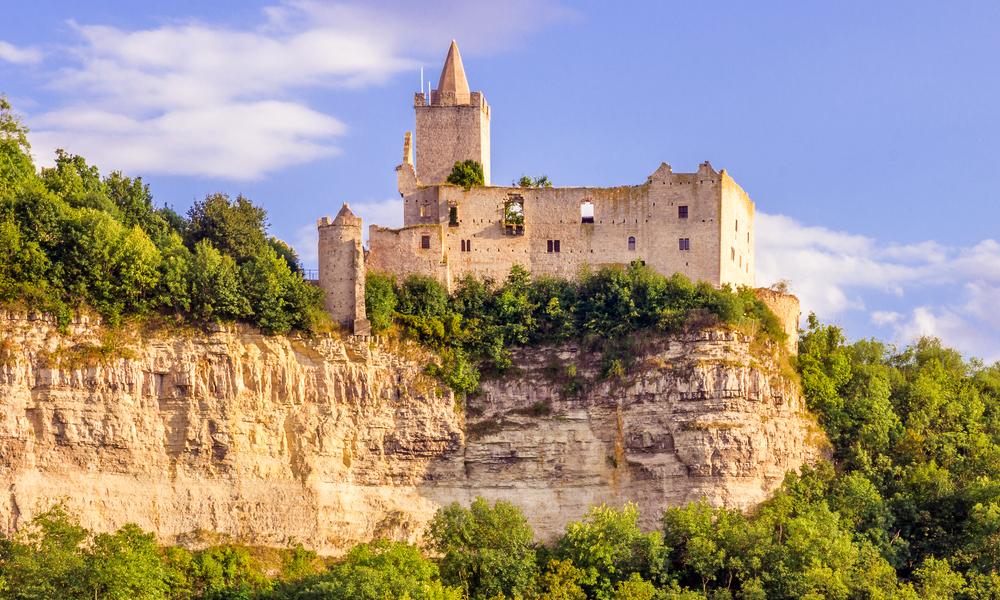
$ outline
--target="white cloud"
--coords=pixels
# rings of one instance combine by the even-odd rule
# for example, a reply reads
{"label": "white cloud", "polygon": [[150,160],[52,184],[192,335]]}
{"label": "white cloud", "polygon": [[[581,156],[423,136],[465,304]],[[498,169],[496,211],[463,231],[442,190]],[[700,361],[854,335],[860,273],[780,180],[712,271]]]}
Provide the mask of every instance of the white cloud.
{"label": "white cloud", "polygon": [[[905,343],[924,335],[935,336],[968,354],[994,360],[1000,359],[1000,313],[995,307],[1000,306],[1000,243],[990,239],[965,247],[946,246],[933,241],[910,244],[882,244],[874,239],[820,227],[803,225],[785,216],[757,213],[758,281],[765,286],[786,278],[802,303],[803,313],[816,312],[821,318],[830,319],[851,311],[870,310],[869,319],[875,326],[887,328],[897,342]],[[878,291],[904,301],[922,295],[937,295],[947,298],[938,305],[921,303],[907,314],[870,305],[878,299]]]}
{"label": "white cloud", "polygon": [[32,64],[40,62],[43,57],[42,52],[36,48],[27,47],[21,48],[7,42],[0,40],[0,61],[4,61],[16,64]]}
{"label": "white cloud", "polygon": [[[469,37],[464,51],[484,51],[510,41],[567,14],[550,0],[515,0],[502,11],[465,2],[449,2],[432,6],[382,3],[355,5],[304,0],[291,0],[263,8],[260,22],[249,30],[198,22],[176,23],[135,31],[103,25],[70,24],[80,40],[69,54],[71,63],[52,75],[50,87],[74,101],[58,109],[32,116],[32,142],[40,163],[47,164],[57,146],[85,156],[92,162],[138,174],[175,174],[254,179],[280,168],[336,153],[335,138],[345,131],[345,124],[308,106],[298,95],[315,88],[357,88],[380,83],[403,71],[416,71],[421,62],[411,56],[433,49],[436,63],[457,31]],[[484,18],[485,10],[498,13],[493,19]]]}

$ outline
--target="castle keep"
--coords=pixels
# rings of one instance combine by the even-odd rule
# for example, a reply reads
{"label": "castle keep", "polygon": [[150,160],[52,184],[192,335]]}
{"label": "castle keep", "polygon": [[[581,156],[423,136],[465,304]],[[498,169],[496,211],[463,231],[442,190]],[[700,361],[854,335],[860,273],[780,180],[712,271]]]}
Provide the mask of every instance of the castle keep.
{"label": "castle keep", "polygon": [[[754,286],[754,204],[744,190],[723,170],[718,172],[706,161],[693,173],[676,173],[664,162],[642,184],[607,188],[577,187],[518,187],[490,185],[490,107],[481,91],[471,93],[456,43],[452,41],[436,91],[415,93],[416,133],[416,158],[410,133],[405,134],[402,162],[396,169],[404,219],[400,229],[370,225],[367,252],[362,249],[362,222],[345,204],[333,221],[326,217],[319,221],[319,282],[326,295],[326,307],[337,320],[358,334],[369,333],[364,304],[364,280],[366,271],[389,273],[401,280],[413,274],[432,276],[451,288],[465,274],[503,279],[514,265],[521,265],[534,274],[574,278],[585,265],[627,264],[638,259],[666,276],[678,272],[692,279],[736,286]],[[485,185],[467,190],[445,182],[455,162],[472,159],[483,165]],[[793,332],[799,317],[795,308],[784,320]]]}

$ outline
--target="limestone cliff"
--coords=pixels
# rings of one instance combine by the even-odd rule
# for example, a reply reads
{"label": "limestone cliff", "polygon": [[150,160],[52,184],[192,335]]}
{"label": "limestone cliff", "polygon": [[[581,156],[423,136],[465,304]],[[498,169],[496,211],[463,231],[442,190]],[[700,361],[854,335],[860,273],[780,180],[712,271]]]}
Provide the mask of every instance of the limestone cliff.
{"label": "limestone cliff", "polygon": [[87,321],[76,322],[62,335],[48,319],[0,313],[0,527],[9,532],[61,498],[94,530],[109,530],[131,521],[157,532],[165,542],[185,541],[198,531],[220,532],[250,543],[276,545],[298,541],[326,553],[339,553],[354,543],[378,536],[415,539],[440,503],[476,497],[504,498],[521,506],[542,538],[553,536],[594,503],[636,501],[651,527],[665,506],[703,497],[714,503],[745,507],[760,501],[779,484],[785,472],[815,458],[822,436],[804,411],[796,385],[781,373],[774,360],[737,333],[712,330],[648,342],[627,378],[599,379],[595,359],[571,347],[520,353],[515,375],[485,383],[482,392],[464,407],[421,372],[427,359],[417,348],[381,345],[360,339],[268,337],[237,328],[116,340],[113,346]]}

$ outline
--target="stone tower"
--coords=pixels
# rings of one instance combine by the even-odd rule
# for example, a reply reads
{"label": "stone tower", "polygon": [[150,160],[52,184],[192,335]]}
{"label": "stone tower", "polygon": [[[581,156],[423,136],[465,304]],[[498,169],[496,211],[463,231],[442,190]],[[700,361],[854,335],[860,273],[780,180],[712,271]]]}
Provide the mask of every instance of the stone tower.
{"label": "stone tower", "polygon": [[327,216],[318,221],[318,243],[319,281],[325,297],[324,302],[327,311],[340,325],[358,335],[370,334],[370,324],[366,318],[365,299],[365,276],[364,253],[362,245],[362,222],[345,203],[332,222]]}
{"label": "stone tower", "polygon": [[453,39],[444,64],[437,89],[432,92],[429,101],[423,92],[415,94],[416,130],[416,176],[421,185],[431,185],[444,183],[456,161],[475,160],[482,164],[486,186],[490,184],[490,109],[482,92],[470,92],[468,83],[457,45]]}

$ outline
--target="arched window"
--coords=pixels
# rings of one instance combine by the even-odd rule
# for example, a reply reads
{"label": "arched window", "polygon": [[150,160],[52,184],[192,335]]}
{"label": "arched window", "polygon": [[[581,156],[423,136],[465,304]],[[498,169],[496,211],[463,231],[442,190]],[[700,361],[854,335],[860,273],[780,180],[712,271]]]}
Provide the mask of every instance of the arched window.
{"label": "arched window", "polygon": [[581,223],[594,223],[594,207],[593,203],[588,200],[581,203],[580,208],[581,219]]}
{"label": "arched window", "polygon": [[633,236],[629,236],[628,239],[628,250],[631,251],[635,251],[636,247],[636,238]]}

